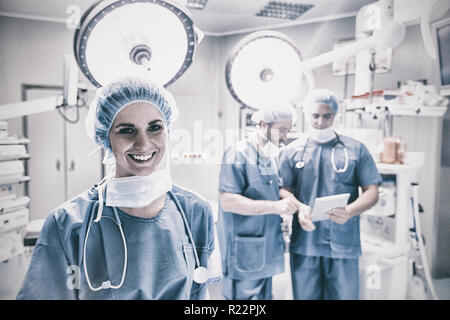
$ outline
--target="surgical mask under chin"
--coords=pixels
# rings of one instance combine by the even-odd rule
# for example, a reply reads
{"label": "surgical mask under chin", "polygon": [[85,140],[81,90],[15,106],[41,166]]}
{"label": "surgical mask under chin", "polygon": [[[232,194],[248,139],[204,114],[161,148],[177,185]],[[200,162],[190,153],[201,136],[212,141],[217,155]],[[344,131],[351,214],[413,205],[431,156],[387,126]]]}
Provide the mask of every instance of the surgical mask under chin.
{"label": "surgical mask under chin", "polygon": [[320,143],[324,143],[328,142],[332,140],[336,137],[336,135],[332,127],[330,127],[323,129],[317,129],[311,126],[309,130],[309,135],[315,142]]}
{"label": "surgical mask under chin", "polygon": [[146,176],[134,176],[110,179],[107,183],[106,198],[106,205],[110,206],[130,208],[142,208],[147,206],[170,190],[172,190],[172,182],[170,172],[168,168],[164,168],[153,172]]}

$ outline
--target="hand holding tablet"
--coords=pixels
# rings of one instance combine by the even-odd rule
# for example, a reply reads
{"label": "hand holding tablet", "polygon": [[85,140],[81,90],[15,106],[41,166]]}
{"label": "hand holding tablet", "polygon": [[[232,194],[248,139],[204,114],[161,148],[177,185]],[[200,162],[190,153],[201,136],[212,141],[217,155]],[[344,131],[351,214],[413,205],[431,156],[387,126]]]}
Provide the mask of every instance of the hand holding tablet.
{"label": "hand holding tablet", "polygon": [[312,221],[314,222],[318,221],[327,220],[327,213],[330,209],[341,207],[345,207],[350,196],[350,193],[344,193],[346,194],[341,194],[330,196],[316,198],[314,205],[312,209]]}

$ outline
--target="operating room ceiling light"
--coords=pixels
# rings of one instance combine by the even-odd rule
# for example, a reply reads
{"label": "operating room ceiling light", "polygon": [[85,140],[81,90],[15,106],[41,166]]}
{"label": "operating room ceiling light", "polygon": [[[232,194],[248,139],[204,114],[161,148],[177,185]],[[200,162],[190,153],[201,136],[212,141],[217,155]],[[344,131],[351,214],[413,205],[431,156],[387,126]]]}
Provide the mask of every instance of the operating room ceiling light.
{"label": "operating room ceiling light", "polygon": [[82,71],[92,84],[99,87],[116,78],[126,76],[137,76],[151,79],[167,87],[179,78],[191,65],[198,40],[195,27],[189,13],[175,2],[159,0],[106,0],[95,3],[82,16],[79,29],[75,32],[74,43],[75,56]]}
{"label": "operating room ceiling light", "polygon": [[307,92],[315,86],[311,72],[303,72],[300,66],[302,61],[301,54],[291,40],[283,34],[275,31],[261,31],[250,34],[237,43],[233,49],[227,62],[225,73],[227,86],[233,98],[243,106],[256,110],[286,105],[294,105],[300,102]]}
{"label": "operating room ceiling light", "polygon": [[256,16],[293,20],[297,19],[299,17],[306,12],[311,9],[315,5],[307,4],[296,4],[285,2],[272,1],[265,5],[260,11],[256,13]]}

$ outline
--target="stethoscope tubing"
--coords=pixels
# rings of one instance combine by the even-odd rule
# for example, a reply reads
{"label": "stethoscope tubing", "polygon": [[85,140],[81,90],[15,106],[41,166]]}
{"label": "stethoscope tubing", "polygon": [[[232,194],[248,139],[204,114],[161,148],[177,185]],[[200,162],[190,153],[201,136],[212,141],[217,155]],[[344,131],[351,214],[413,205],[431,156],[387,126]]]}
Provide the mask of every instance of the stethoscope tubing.
{"label": "stethoscope tubing", "polygon": [[[87,244],[91,227],[95,223],[97,223],[101,220],[103,208],[103,188],[100,187],[98,191],[99,193],[99,199],[93,206],[91,210],[90,220],[88,226],[83,246],[83,266],[88,286],[93,291],[98,291],[102,289],[118,289],[123,285],[126,273],[128,261],[127,245],[119,215],[116,207],[112,207],[114,213],[115,219],[109,217],[115,222],[119,229],[122,239],[124,247],[124,263],[122,275],[120,282],[116,285],[113,285],[110,280],[103,281],[101,286],[97,287],[93,287],[88,273],[86,260]],[[169,194],[175,202],[178,210],[180,211],[187,234],[192,246],[196,265],[196,269],[201,267],[200,262],[194,241],[191,230],[188,223],[186,215],[179,201],[173,192],[169,190]],[[93,218],[98,207],[98,211],[95,219]]]}
{"label": "stethoscope tubing", "polygon": [[[333,146],[331,154],[331,162],[333,169],[336,173],[342,173],[346,171],[348,167],[349,159],[348,152],[346,147],[344,143],[340,140],[339,135],[335,132],[336,137],[336,141],[333,144]],[[340,143],[343,147],[345,158],[345,160],[344,167],[338,169],[335,162],[335,153],[336,145]],[[304,157],[305,152],[309,142],[309,136],[303,148],[301,157],[299,161],[297,161],[296,166],[299,169],[303,168],[305,163],[303,159]]]}

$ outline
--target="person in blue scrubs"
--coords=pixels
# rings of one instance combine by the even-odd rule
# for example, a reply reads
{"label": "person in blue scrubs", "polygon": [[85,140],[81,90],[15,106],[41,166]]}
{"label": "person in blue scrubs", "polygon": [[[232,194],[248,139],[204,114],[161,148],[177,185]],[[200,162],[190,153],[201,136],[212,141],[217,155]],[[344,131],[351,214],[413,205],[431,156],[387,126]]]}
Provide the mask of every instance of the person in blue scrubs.
{"label": "person in blue scrubs", "polygon": [[287,107],[255,112],[251,119],[257,123],[257,135],[251,135],[231,146],[224,153],[220,170],[219,185],[220,196],[219,215],[217,224],[220,249],[222,256],[222,271],[224,276],[222,280],[222,292],[225,299],[232,300],[247,300],[272,299],[272,276],[284,272],[284,255],[285,249],[281,227],[281,214],[291,215],[299,209],[295,200],[288,198],[280,201],[276,159],[280,144],[284,142],[292,125],[293,111]]}
{"label": "person in blue scrubs", "polygon": [[195,193],[172,184],[168,162],[168,138],[172,124],[177,115],[176,104],[171,94],[162,87],[146,80],[135,78],[122,78],[99,89],[92,103],[85,122],[88,133],[106,152],[105,161],[113,170],[102,182],[56,208],[47,218],[35,247],[29,268],[17,298],[22,299],[203,299],[206,291],[207,274],[203,273],[198,281],[194,269],[207,266],[214,247],[214,235],[212,210],[207,201]]}
{"label": "person in blue scrubs", "polygon": [[[359,282],[358,259],[361,254],[359,219],[359,215],[375,204],[378,199],[378,186],[381,181],[381,177],[372,158],[364,144],[349,137],[336,134],[332,127],[339,103],[333,92],[325,89],[315,89],[306,97],[304,104],[305,120],[310,123],[308,135],[291,142],[281,153],[279,171],[281,182],[280,194],[282,198],[293,198],[298,200],[301,208],[293,220],[290,248],[290,264],[294,299],[358,299],[359,291]],[[351,193],[347,206],[330,209],[327,213],[327,219],[312,223],[311,210],[316,198],[345,193]],[[357,193],[360,186],[362,194]]]}

